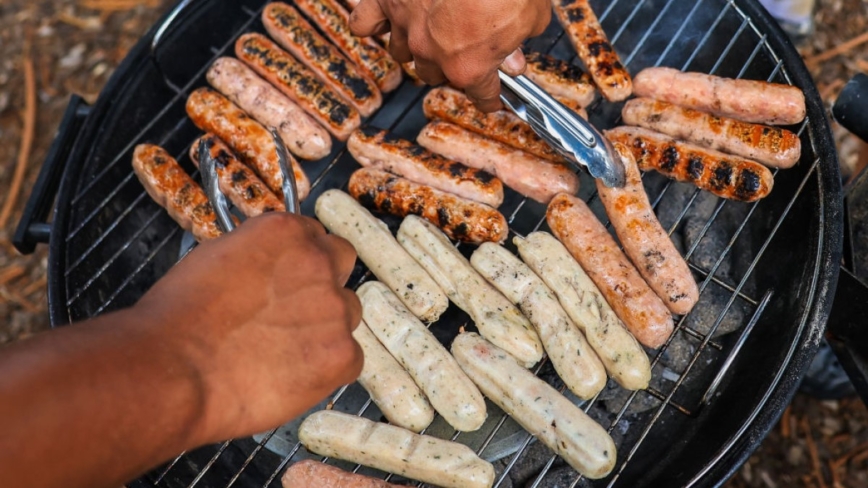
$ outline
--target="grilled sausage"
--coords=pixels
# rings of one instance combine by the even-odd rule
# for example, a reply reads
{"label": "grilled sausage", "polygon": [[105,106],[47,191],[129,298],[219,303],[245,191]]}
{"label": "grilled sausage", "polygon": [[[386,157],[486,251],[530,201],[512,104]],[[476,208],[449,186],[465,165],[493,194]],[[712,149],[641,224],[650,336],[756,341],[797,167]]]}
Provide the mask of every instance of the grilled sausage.
{"label": "grilled sausage", "polygon": [[527,367],[533,366],[542,359],[543,347],[530,322],[510,301],[478,273],[442,232],[421,218],[411,215],[404,219],[397,233],[397,240],[435,280],[458,307],[467,312],[482,335],[487,339],[513,355],[516,359]]}
{"label": "grilled sausage", "polygon": [[387,131],[371,127],[364,127],[351,136],[347,145],[348,150],[362,166],[385,170],[419,183],[472,200],[484,203],[496,208],[503,202],[503,187],[501,181],[495,178],[491,174],[472,168],[430,152],[424,148],[396,136]]}
{"label": "grilled sausage", "polygon": [[753,80],[730,79],[696,72],[682,72],[673,68],[657,67],[646,69],[637,74],[635,81],[635,92],[637,96],[648,97],[720,116],[727,117],[747,122],[775,125],[788,125],[800,122],[806,117],[805,97],[803,93],[798,87]]}
{"label": "grilled sausage", "polygon": [[621,126],[604,133],[611,142],[619,142],[629,147],[637,161],[639,168],[645,171],[652,169],[678,181],[691,182],[702,189],[724,198],[741,201],[752,202],[765,197],[771,192],[774,182],[772,173],[764,166],[752,161],[713,150],[701,148],[688,143],[683,143],[662,134],[642,128]]}
{"label": "grilled sausage", "polygon": [[599,22],[597,17],[590,6],[588,0],[552,0],[556,16],[568,35],[579,57],[587,68],[597,87],[606,99],[613,102],[624,100],[629,97],[633,89],[630,76],[608,39]]}
{"label": "grilled sausage", "polygon": [[801,142],[796,134],[785,129],[738,121],[730,118],[715,116],[689,108],[647,98],[637,98],[627,102],[622,110],[622,118],[625,124],[639,126],[712,149],[751,159],[771,167],[784,168],[792,167],[801,157]]}
{"label": "grilled sausage", "polygon": [[570,168],[559,163],[554,163],[513,148],[452,124],[436,120],[426,125],[417,137],[418,143],[433,152],[496,175],[506,185],[524,195],[542,203],[547,203],[558,193],[577,193],[579,186],[579,178]]}
{"label": "grilled sausage", "polygon": [[262,20],[266,29],[274,40],[314,72],[322,81],[356,108],[362,116],[368,117],[382,105],[382,96],[378,88],[370,81],[331,44],[322,37],[300,14],[296,9],[282,2],[275,2],[267,5],[262,14]]}
{"label": "grilled sausage", "polygon": [[357,380],[370,395],[372,400],[390,423],[415,432],[419,432],[428,427],[433,420],[435,412],[427,398],[408,373],[380,342],[363,320],[353,332],[353,336],[361,347],[364,355],[364,366]]}
{"label": "grilled sausage", "polygon": [[452,344],[452,352],[459,364],[486,395],[529,432],[535,436],[580,473],[588,478],[597,479],[604,477],[613,469],[617,457],[615,444],[606,431],[579,408],[548,384],[520,366],[511,356],[474,333],[465,333],[458,336]]}
{"label": "grilled sausage", "polygon": [[427,322],[434,322],[448,308],[448,299],[436,283],[398,243],[385,224],[379,220],[347,194],[337,190],[328,190],[317,199],[315,210],[316,216],[329,231],[349,241],[355,249],[359,257],[377,278],[386,284],[416,316]]}
{"label": "grilled sausage", "polygon": [[586,400],[592,398],[604,388],[607,378],[604,367],[580,330],[569,318],[553,293],[542,280],[514,255],[505,248],[492,243],[487,243],[480,246],[471,257],[472,266],[512,302],[518,305],[534,326],[555,369],[566,386],[579,397]]}
{"label": "grilled sausage", "polygon": [[547,222],[553,233],[564,245],[594,282],[623,323],[639,342],[650,348],[658,348],[668,339],[674,328],[672,317],[663,302],[650,288],[601,223],[582,200],[566,194],[560,194],[550,204],[547,211]]}
{"label": "grilled sausage", "polygon": [[165,150],[158,146],[147,144],[139,144],[134,151],[132,165],[136,175],[149,195],[156,203],[165,208],[171,217],[185,230],[191,232],[198,242],[218,237],[222,234],[217,222],[215,213],[202,189],[196,183]]}
{"label": "grilled sausage", "polygon": [[420,216],[436,225],[452,239],[477,244],[484,242],[502,242],[506,239],[509,229],[505,217],[494,208],[419,184],[377,169],[363,168],[354,172],[349,181],[348,190],[350,194],[365,206],[380,212],[389,213],[403,217],[411,214]]}
{"label": "grilled sausage", "polygon": [[495,471],[491,464],[479,458],[470,448],[465,445],[425,435],[419,435],[397,427],[330,410],[324,410],[311,414],[299,427],[299,439],[307,449],[320,455],[337,458],[446,488],[489,488],[494,484]]}
{"label": "grilled sausage", "polygon": [[[279,198],[283,198],[282,186],[283,176],[280,170],[276,146],[270,132],[223,96],[208,88],[200,88],[193,92],[188,99],[186,106],[187,113],[196,126],[206,132],[212,133],[225,142],[242,161],[255,170],[257,174]],[[300,201],[307,197],[310,190],[310,183],[306,175],[296,160],[288,154],[293,169]]]}
{"label": "grilled sausage", "polygon": [[294,464],[287,469],[281,479],[283,488],[398,488],[398,485],[394,485],[379,479],[344,471],[340,468],[312,460],[304,460]]}
{"label": "grilled sausage", "polygon": [[239,38],[235,46],[236,56],[283,93],[294,101],[337,138],[344,141],[360,124],[360,117],[358,111],[316,77],[314,73],[263,35],[256,33],[248,33]]}
{"label": "grilled sausage", "polygon": [[266,81],[261,78],[243,63],[234,58],[221,57],[214,62],[207,72],[207,79],[210,84],[264,126],[276,128],[288,150],[300,158],[314,160],[327,156],[331,150],[332,141],[328,132],[296,104]]}
{"label": "grilled sausage", "polygon": [[335,0],[296,0],[295,5],[319,27],[332,42],[371,79],[372,79],[383,92],[389,92],[397,88],[401,81],[401,72],[400,65],[392,58],[390,54],[369,37],[362,38],[351,35],[349,24],[349,12]]}
{"label": "grilled sausage", "polygon": [[593,102],[595,95],[595,89],[590,76],[580,68],[567,62],[542,53],[528,51],[525,55],[527,62],[527,68],[524,74],[551,95],[559,97],[564,101],[572,101],[577,107],[586,107]]}
{"label": "grilled sausage", "polygon": [[254,217],[270,211],[285,211],[285,205],[250,168],[240,162],[227,146],[213,134],[207,134],[194,142],[190,149],[190,156],[196,166],[199,166],[198,152],[200,143],[207,141],[211,143],[210,155],[216,162],[216,169],[220,189],[239,210],[247,217]]}
{"label": "grilled sausage", "polygon": [[647,389],[651,376],[651,369],[648,357],[636,340],[627,330],[602,295],[597,287],[563,245],[550,234],[543,232],[533,232],[523,239],[519,237],[513,239],[522,259],[553,291],[569,317],[580,328],[611,376],[623,387],[630,390]]}
{"label": "grilled sausage", "polygon": [[644,188],[639,170],[630,149],[620,143],[616,143],[612,146],[625,168],[626,182],[624,188],[609,188],[597,179],[598,193],[625,252],[648,284],[657,294],[673,314],[683,315],[688,314],[699,299],[699,290],[686,262],[672,242],[668,234],[659,223]]}
{"label": "grilled sausage", "polygon": [[486,418],[486,408],[483,396],[458,365],[448,351],[426,327],[409,311],[386,285],[376,281],[363,284],[356,292],[362,302],[362,317],[379,340],[407,371],[426,394],[433,407],[454,429],[461,431],[474,431],[480,429]]}
{"label": "grilled sausage", "polygon": [[554,162],[564,162],[563,158],[533,131],[531,127],[511,112],[504,110],[488,113],[481,112],[463,93],[448,87],[439,87],[431,90],[424,98],[423,109],[427,119],[441,119],[528,153]]}

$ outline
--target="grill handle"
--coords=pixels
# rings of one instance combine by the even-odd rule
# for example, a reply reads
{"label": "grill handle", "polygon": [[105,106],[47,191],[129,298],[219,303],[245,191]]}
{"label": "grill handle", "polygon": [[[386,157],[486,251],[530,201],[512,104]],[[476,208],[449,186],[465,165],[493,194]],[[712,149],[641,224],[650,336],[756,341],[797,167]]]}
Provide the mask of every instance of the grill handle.
{"label": "grill handle", "polygon": [[868,76],[860,72],[852,78],[840,92],[832,108],[832,113],[834,117],[841,125],[864,141],[868,142]]}
{"label": "grill handle", "polygon": [[52,209],[57,191],[71,152],[85,120],[92,108],[79,96],[73,94],[59,126],[58,132],[44,161],[13,237],[13,244],[21,254],[32,254],[37,244],[49,242],[51,225],[46,221]]}

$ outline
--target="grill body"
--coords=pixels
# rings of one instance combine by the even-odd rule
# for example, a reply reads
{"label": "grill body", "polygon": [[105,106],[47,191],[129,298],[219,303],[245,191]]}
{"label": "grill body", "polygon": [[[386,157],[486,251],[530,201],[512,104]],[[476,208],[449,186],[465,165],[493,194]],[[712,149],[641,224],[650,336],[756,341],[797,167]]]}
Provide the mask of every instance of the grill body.
{"label": "grill body", "polygon": [[[618,463],[611,477],[592,483],[573,476],[566,486],[710,486],[722,483],[753,451],[788,403],[821,338],[834,291],[841,252],[841,191],[834,147],[819,97],[798,55],[778,27],[754,1],[611,0],[591,2],[631,74],[653,65],[794,84],[806,92],[809,121],[797,127],[803,142],[803,158],[795,168],[776,173],[774,192],[766,199],[753,205],[717,200],[653,174],[645,175],[646,187],[664,225],[682,245],[706,300],[687,318],[679,321],[675,339],[689,345],[676,371],[664,367],[676,353],[672,343],[654,353],[655,377],[666,376],[649,390],[617,400],[597,398],[583,407],[614,435],[619,445]],[[52,225],[49,270],[49,307],[55,327],[133,304],[190,246],[179,227],[147,196],[130,168],[132,151],[137,143],[152,142],[164,147],[195,175],[186,151],[200,131],[185,116],[184,104],[190,91],[206,84],[204,73],[213,58],[231,54],[234,40],[242,31],[263,31],[258,16],[265,1],[190,1],[152,49],[156,27],[130,53],[87,118],[67,158]],[[268,442],[292,435],[282,428],[257,438],[236,440],[187,453],[132,484],[136,487],[236,486],[243,487],[278,486],[283,468],[306,454],[296,445],[277,455]],[[425,122],[420,103],[427,89],[405,82],[367,122],[412,140]],[[342,188],[357,165],[340,143],[329,157],[304,165],[315,187],[301,209],[310,216],[317,196],[329,188]],[[523,235],[544,226],[545,207],[509,191],[502,208],[515,234]],[[555,22],[543,35],[528,42],[528,48],[572,60],[575,54]],[[534,451],[530,436],[518,437],[516,450],[497,464],[503,486],[509,486],[509,474]],[[553,458],[528,478],[527,486],[559,486],[559,461]],[[590,108],[591,119],[599,129],[615,126],[621,105],[597,103]],[[447,344],[467,317],[452,309],[432,330]],[[360,387],[354,385],[335,394],[346,410],[356,409],[378,419],[373,406],[352,404]],[[502,423],[493,410],[485,435],[471,447],[483,452],[498,439]],[[583,174],[580,195],[605,219],[591,179]],[[368,276],[360,265],[350,280],[355,287]],[[640,414],[633,411],[642,401],[654,406]],[[718,331],[732,321],[735,331],[720,335]]]}

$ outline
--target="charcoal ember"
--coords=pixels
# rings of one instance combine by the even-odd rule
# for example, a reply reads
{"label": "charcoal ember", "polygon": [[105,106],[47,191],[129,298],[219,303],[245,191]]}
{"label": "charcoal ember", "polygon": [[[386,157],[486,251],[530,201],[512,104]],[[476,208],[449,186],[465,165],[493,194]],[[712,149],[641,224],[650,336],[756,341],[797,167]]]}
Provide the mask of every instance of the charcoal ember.
{"label": "charcoal ember", "polygon": [[[623,388],[613,382],[609,382],[606,388],[599,394],[598,399],[608,413],[615,415],[619,413],[628,401],[630,402],[625,414],[631,415],[641,413],[660,406],[660,401],[645,391],[638,391],[631,401],[630,399],[634,392]],[[658,363],[652,370],[652,377],[650,385],[656,389],[663,384],[663,371],[664,367]]]}
{"label": "charcoal ember", "polygon": [[[683,373],[693,356],[700,342],[699,340],[682,332],[678,332],[672,339],[668,345],[660,353],[660,358],[659,363],[664,366],[664,376],[671,377],[670,371],[678,374]],[[656,354],[653,350],[648,353],[653,358]]]}
{"label": "charcoal ember", "polygon": [[[529,483],[532,483],[553,456],[553,452],[543,443],[533,439],[523,454],[518,458],[513,466],[510,470],[507,477],[504,481],[509,481],[512,486],[524,486]],[[498,472],[502,472],[510,462],[511,457],[507,457],[494,464]],[[564,464],[563,460],[559,458],[555,462],[554,466],[559,466]],[[500,486],[506,486],[502,482]]]}
{"label": "charcoal ember", "polygon": [[727,310],[726,308],[732,296],[732,292],[714,282],[710,282],[701,294],[698,303],[686,318],[684,324],[687,327],[705,335],[710,331],[725,310],[726,311],[712,337],[718,337],[735,331],[743,327],[749,319],[752,313],[753,306],[738,296]]}
{"label": "charcoal ember", "polygon": [[578,476],[578,472],[569,466],[562,466],[557,468],[552,468],[540,482],[539,484],[533,485],[533,480],[524,486],[528,488],[534,487],[543,488],[567,488],[572,486]]}

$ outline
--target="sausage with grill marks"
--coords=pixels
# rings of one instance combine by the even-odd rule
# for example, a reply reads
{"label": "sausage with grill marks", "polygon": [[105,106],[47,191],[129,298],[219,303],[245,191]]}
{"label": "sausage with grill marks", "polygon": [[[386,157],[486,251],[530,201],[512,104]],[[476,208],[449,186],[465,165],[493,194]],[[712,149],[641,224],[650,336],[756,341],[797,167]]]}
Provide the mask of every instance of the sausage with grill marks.
{"label": "sausage with grill marks", "polygon": [[356,129],[360,126],[360,117],[358,111],[334,91],[317,78],[314,73],[266,37],[257,33],[248,33],[239,38],[235,46],[236,56],[283,93],[293,100],[340,140],[345,140]]}
{"label": "sausage with grill marks", "polygon": [[337,467],[309,459],[295,463],[287,469],[281,479],[282,488],[399,488],[399,485],[390,484],[380,479],[344,471]]}
{"label": "sausage with grill marks", "polygon": [[325,129],[301,108],[269,83],[260,77],[242,62],[234,58],[221,57],[214,62],[207,73],[208,82],[215,88],[264,126],[276,128],[288,150],[300,158],[314,160],[327,156],[331,150],[332,143],[330,135]]}
{"label": "sausage with grill marks", "polygon": [[401,81],[401,69],[399,64],[392,58],[390,54],[372,39],[367,37],[363,38],[352,35],[349,26],[349,12],[335,0],[296,0],[295,5],[321,29],[332,42],[370,78],[374,81],[383,92],[388,92],[397,88]]}
{"label": "sausage with grill marks", "polygon": [[534,52],[525,53],[527,64],[527,68],[524,74],[548,93],[558,98],[563,102],[568,101],[572,102],[571,108],[586,107],[593,102],[595,95],[595,89],[590,76],[577,66],[545,54]]}
{"label": "sausage with grill marks", "polygon": [[556,16],[568,35],[580,58],[587,68],[597,87],[606,99],[613,102],[625,100],[632,93],[633,85],[631,78],[608,39],[590,5],[588,0],[552,0]]}
{"label": "sausage with grill marks", "polygon": [[643,128],[621,126],[604,133],[611,142],[619,142],[630,148],[640,168],[645,171],[652,169],[678,181],[691,182],[702,189],[724,198],[741,201],[752,202],[765,197],[771,192],[774,182],[772,173],[764,166],[756,162],[678,141],[668,136]]}
{"label": "sausage with grill marks", "polygon": [[509,231],[506,219],[499,211],[487,205],[419,184],[384,171],[371,168],[362,168],[353,173],[348,184],[348,192],[363,205],[374,210],[399,216],[418,215],[437,226],[451,239],[476,244],[484,242],[504,242]]}
{"label": "sausage with grill marks", "polygon": [[452,88],[446,87],[439,87],[431,90],[424,98],[423,109],[426,117],[430,119],[441,119],[510,146],[527,152],[538,157],[557,162],[563,162],[564,158],[560,155],[535,133],[531,127],[510,111],[502,110],[490,113],[485,113],[481,111],[462,93]]}
{"label": "sausage with grill marks", "polygon": [[181,167],[174,158],[159,146],[148,144],[139,144],[134,151],[132,165],[135,173],[149,195],[156,203],[165,208],[171,217],[185,230],[190,231],[199,242],[219,237],[222,233],[217,223],[217,217],[204,192],[199,186]]}
{"label": "sausage with grill marks", "polygon": [[440,121],[434,121],[425,126],[417,137],[419,144],[434,152],[476,168],[481,169],[493,174],[514,190],[541,203],[547,203],[558,193],[577,193],[579,186],[579,177],[568,167],[559,163],[554,163],[513,148],[452,124]]}
{"label": "sausage with grill marks", "polygon": [[[206,132],[212,133],[225,142],[240,159],[254,170],[257,174],[279,198],[283,198],[282,186],[283,176],[280,170],[276,146],[270,133],[261,125],[223,96],[208,88],[200,88],[193,92],[187,100],[186,109],[189,116],[196,126]],[[306,175],[293,156],[288,155],[296,181],[299,199],[303,200],[310,193],[310,183]]]}
{"label": "sausage with grill marks", "polygon": [[799,123],[806,117],[805,94],[797,87],[760,81],[725,78],[696,72],[684,72],[671,68],[657,67],[646,69],[637,74],[635,81],[635,92],[637,96],[648,97],[720,116],[727,117],[747,122],[774,125],[787,125]]}
{"label": "sausage with grill marks", "polygon": [[275,2],[267,5],[262,14],[262,20],[266,29],[273,39],[319,76],[321,80],[355,107],[363,117],[369,116],[382,105],[382,96],[378,88],[358,71],[356,67],[341,54],[339,50],[322,37],[301,15],[296,9],[282,2]]}
{"label": "sausage with grill marks", "polygon": [[699,291],[688,265],[674,245],[668,234],[659,223],[644,188],[638,167],[630,149],[620,143],[614,143],[615,152],[625,168],[626,182],[624,188],[609,188],[597,179],[598,193],[613,226],[626,253],[645,280],[663,301],[672,313],[685,316],[698,301]]}
{"label": "sausage with grill marks", "polygon": [[609,304],[628,329],[641,344],[656,349],[666,342],[674,328],[671,314],[660,298],[651,289],[599,220],[582,200],[571,195],[561,194],[554,198],[547,208],[547,222],[553,233],[564,245],[594,282]]}
{"label": "sausage with grill marks", "polygon": [[385,170],[416,182],[472,200],[484,203],[496,208],[503,202],[503,184],[489,173],[468,167],[461,163],[445,158],[409,141],[400,138],[386,131],[372,127],[364,127],[351,136],[347,145],[348,150],[362,166]]}
{"label": "sausage with grill marks", "polygon": [[712,149],[754,160],[771,167],[784,168],[792,167],[801,157],[801,142],[796,134],[785,129],[735,120],[648,98],[636,98],[627,102],[621,111],[624,124],[638,126],[660,132],[678,139],[690,142]]}
{"label": "sausage with grill marks", "polygon": [[216,162],[216,169],[220,189],[245,216],[254,217],[270,211],[285,211],[284,204],[250,168],[240,162],[227,146],[215,136],[211,134],[207,134],[194,142],[190,149],[190,156],[194,163],[199,166],[198,154],[200,143],[207,141],[211,143],[210,155]]}

